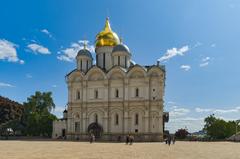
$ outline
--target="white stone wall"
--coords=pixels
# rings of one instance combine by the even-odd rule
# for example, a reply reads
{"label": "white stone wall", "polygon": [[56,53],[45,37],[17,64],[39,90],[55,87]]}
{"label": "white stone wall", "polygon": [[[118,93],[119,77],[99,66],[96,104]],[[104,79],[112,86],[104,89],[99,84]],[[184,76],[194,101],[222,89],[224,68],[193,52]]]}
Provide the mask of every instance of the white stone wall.
{"label": "white stone wall", "polygon": [[63,129],[67,130],[67,125],[66,120],[55,120],[57,121],[53,121],[53,129],[52,138],[56,139],[57,138],[61,136],[62,136],[62,131]]}
{"label": "white stone wall", "polygon": [[[69,89],[69,109],[71,109],[72,114],[79,113],[81,128],[80,132],[87,133],[87,129],[88,125],[94,122],[94,117],[97,113],[98,118],[98,122],[103,128],[105,133],[132,133],[136,131],[139,133],[162,133],[162,125],[163,103],[162,99],[164,87],[163,78],[164,72],[159,68],[154,68],[155,70],[149,72],[137,66],[128,72],[123,72],[118,68],[112,70],[106,74],[103,71],[96,67],[89,71],[84,77],[78,78],[73,76],[79,76],[75,73],[71,74],[68,81]],[[74,124],[75,120],[74,115],[69,115],[69,126],[68,130],[74,133]],[[118,126],[115,122],[115,115],[118,114],[119,117]],[[135,115],[138,114],[139,120],[137,126],[135,123]],[[77,90],[81,95],[81,99],[76,99]],[[98,91],[98,98],[95,97],[95,91]],[[116,89],[118,89],[118,97],[116,97]],[[138,89],[138,97],[136,97],[136,89]],[[76,81],[74,79],[82,79]]]}

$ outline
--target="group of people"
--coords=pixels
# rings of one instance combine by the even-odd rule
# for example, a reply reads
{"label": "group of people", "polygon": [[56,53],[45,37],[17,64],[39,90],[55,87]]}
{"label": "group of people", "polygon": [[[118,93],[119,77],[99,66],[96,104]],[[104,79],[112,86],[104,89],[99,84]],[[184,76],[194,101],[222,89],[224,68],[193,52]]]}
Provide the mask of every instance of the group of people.
{"label": "group of people", "polygon": [[165,143],[169,145],[170,147],[171,143],[174,144],[175,144],[175,140],[176,142],[174,134],[173,136],[170,135],[169,134],[165,140]]}
{"label": "group of people", "polygon": [[132,145],[134,141],[134,136],[132,135],[127,135],[126,138],[126,142],[127,146],[128,144]]}

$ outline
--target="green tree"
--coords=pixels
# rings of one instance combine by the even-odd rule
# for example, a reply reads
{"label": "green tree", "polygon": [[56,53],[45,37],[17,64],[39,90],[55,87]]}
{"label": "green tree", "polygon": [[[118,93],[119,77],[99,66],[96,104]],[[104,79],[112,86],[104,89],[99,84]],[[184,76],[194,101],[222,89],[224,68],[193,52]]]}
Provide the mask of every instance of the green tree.
{"label": "green tree", "polygon": [[207,135],[214,139],[224,139],[229,137],[235,133],[236,123],[235,121],[228,121],[228,122],[222,119],[216,118],[213,113],[212,115],[209,116],[205,118],[204,123],[205,121],[204,129],[207,133]]}
{"label": "green tree", "polygon": [[25,135],[38,136],[51,136],[52,130],[52,123],[56,118],[57,117],[50,113],[55,107],[55,105],[52,98],[52,93],[50,92],[44,92],[42,93],[38,91],[34,95],[30,96],[27,100],[27,102],[24,102],[24,109],[23,122],[25,126],[24,133]]}
{"label": "green tree", "polygon": [[181,139],[185,139],[189,133],[186,129],[178,129],[175,133],[176,138]]}

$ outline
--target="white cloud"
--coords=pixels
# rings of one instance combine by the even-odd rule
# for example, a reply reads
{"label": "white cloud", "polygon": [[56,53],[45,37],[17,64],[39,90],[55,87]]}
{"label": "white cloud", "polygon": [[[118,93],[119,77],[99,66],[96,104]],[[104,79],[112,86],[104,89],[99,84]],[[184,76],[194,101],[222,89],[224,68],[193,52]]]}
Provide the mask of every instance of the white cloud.
{"label": "white cloud", "polygon": [[201,67],[205,67],[208,66],[211,59],[210,57],[205,57],[204,59],[203,57],[199,66]]}
{"label": "white cloud", "polygon": [[210,47],[216,47],[216,44],[214,43],[210,45],[212,46]]}
{"label": "white cloud", "polygon": [[171,104],[175,104],[177,103],[173,101],[169,101],[166,103]]}
{"label": "white cloud", "polygon": [[34,43],[30,44],[27,46],[32,52],[33,52],[37,54],[37,53],[42,54],[51,54],[51,53],[48,48],[45,47],[41,45]]}
{"label": "white cloud", "polygon": [[17,50],[16,52],[17,45],[11,42],[4,39],[0,39],[0,60],[7,60],[9,62],[17,62],[21,64],[24,64],[24,61],[19,59],[17,55]]}
{"label": "white cloud", "polygon": [[184,108],[180,108],[177,106],[173,106],[171,111],[169,112],[170,116],[170,117],[174,117],[175,118],[181,116],[183,116],[189,113],[191,111],[188,109]]}
{"label": "white cloud", "polygon": [[[84,48],[83,44],[84,44],[84,41],[82,40],[77,41],[79,42],[72,43],[70,47],[63,49],[57,53],[60,54],[57,57],[57,59],[64,61],[66,61],[70,62],[74,61],[78,51]],[[93,45],[87,45],[87,49],[92,53],[93,53],[95,48],[94,47]],[[86,41],[85,42],[87,44],[90,42]]]}
{"label": "white cloud", "polygon": [[52,85],[53,88],[56,88],[58,86],[56,85]]}
{"label": "white cloud", "polygon": [[201,42],[197,42],[193,47],[194,48],[196,48],[203,45]]}
{"label": "white cloud", "polygon": [[200,108],[196,107],[198,108],[195,108],[195,111],[199,113],[209,112],[219,114],[233,113],[237,113],[240,112],[240,107],[237,107],[229,109],[209,109],[203,108],[205,109]]}
{"label": "white cloud", "polygon": [[209,62],[203,62],[205,63],[201,63],[199,66],[201,67],[205,67],[209,65]]}
{"label": "white cloud", "polygon": [[179,55],[182,56],[187,52],[188,52],[190,48],[189,47],[187,44],[186,46],[184,46],[178,49],[179,48],[174,48],[167,50],[167,51],[162,57],[158,59],[160,62],[163,62],[168,60],[174,57]]}
{"label": "white cloud", "polygon": [[0,82],[0,87],[14,87],[14,86],[8,83]]}
{"label": "white cloud", "polygon": [[47,35],[51,38],[53,37],[51,33],[46,29],[42,29],[41,32],[46,34]]}
{"label": "white cloud", "polygon": [[26,78],[32,78],[32,75],[30,74],[26,74]]}
{"label": "white cloud", "polygon": [[189,71],[191,68],[191,66],[189,65],[181,65],[180,68],[186,71]]}
{"label": "white cloud", "polygon": [[205,109],[200,108],[196,107],[198,108],[195,108],[195,111],[199,113],[206,112],[212,112],[213,110],[212,109],[208,109],[204,108]]}
{"label": "white cloud", "polygon": [[206,57],[202,59],[202,62],[205,62],[210,60],[210,57]]}
{"label": "white cloud", "polygon": [[185,128],[190,132],[194,132],[198,131],[202,129],[204,125],[204,118],[190,117],[171,118],[171,115],[170,118],[169,123],[166,123],[166,128],[168,131],[169,129],[171,133],[175,133],[175,131],[179,130],[177,129]]}

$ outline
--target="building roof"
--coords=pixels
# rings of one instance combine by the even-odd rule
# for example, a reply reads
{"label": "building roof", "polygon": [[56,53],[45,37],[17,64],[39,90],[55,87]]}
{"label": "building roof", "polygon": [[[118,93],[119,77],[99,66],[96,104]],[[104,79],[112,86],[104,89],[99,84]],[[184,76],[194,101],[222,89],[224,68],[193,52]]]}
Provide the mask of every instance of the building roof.
{"label": "building roof", "polygon": [[90,51],[88,49],[84,48],[84,49],[79,50],[77,56],[86,56],[92,59],[93,59],[92,55]]}
{"label": "building roof", "polygon": [[128,47],[124,44],[120,44],[116,45],[113,49],[112,52],[116,52],[120,51],[129,53],[130,55],[130,51]]}

